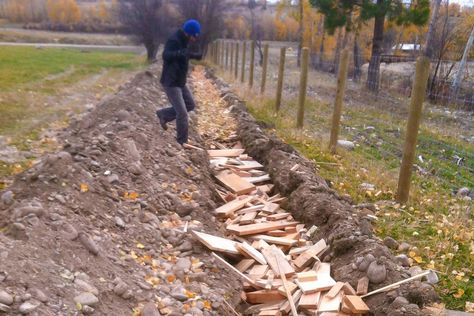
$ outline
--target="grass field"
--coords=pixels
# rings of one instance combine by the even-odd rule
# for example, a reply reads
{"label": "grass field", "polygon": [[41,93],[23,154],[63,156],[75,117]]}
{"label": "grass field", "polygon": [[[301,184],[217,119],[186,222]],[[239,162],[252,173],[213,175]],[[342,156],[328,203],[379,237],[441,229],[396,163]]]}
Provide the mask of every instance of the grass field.
{"label": "grass field", "polygon": [[[327,149],[332,111],[332,104],[313,97],[308,98],[305,107],[305,127],[302,131],[295,128],[297,99],[286,99],[278,116],[274,111],[274,99],[257,94],[241,84],[234,82],[233,86],[242,99],[246,100],[250,111],[256,118],[273,126],[273,132],[300,151],[304,155],[315,162],[321,176],[330,181],[334,189],[343,194],[349,194],[356,203],[374,203],[378,210],[376,214],[378,218],[375,229],[380,238],[390,236],[398,240],[407,242],[413,246],[407,254],[412,264],[438,271],[440,279],[437,289],[447,307],[451,309],[469,310],[470,302],[474,302],[474,212],[472,203],[454,194],[455,189],[466,186],[473,189],[474,183],[474,146],[439,131],[447,130],[440,124],[437,129],[431,122],[420,130],[416,163],[420,168],[414,174],[409,205],[400,205],[394,201],[406,124],[404,117],[396,115],[389,110],[361,104],[352,104],[344,109],[340,138],[355,141],[357,145],[354,151],[339,150],[337,155],[331,155]],[[229,82],[233,82],[232,76],[219,72]],[[465,158],[459,165],[454,157],[458,156]],[[367,189],[362,183],[374,184],[374,188]]]}
{"label": "grass field", "polygon": [[[77,113],[83,110],[87,104],[94,104],[103,96],[111,93],[134,72],[144,65],[144,58],[133,54],[102,52],[83,52],[78,50],[58,49],[38,49],[31,47],[6,47],[0,47],[0,115],[0,135],[7,138],[9,144],[15,146],[20,150],[29,151],[34,142],[39,140],[41,134],[51,123],[65,121],[68,113],[72,111]],[[0,162],[0,179],[23,168],[28,162],[24,161],[13,165]]]}

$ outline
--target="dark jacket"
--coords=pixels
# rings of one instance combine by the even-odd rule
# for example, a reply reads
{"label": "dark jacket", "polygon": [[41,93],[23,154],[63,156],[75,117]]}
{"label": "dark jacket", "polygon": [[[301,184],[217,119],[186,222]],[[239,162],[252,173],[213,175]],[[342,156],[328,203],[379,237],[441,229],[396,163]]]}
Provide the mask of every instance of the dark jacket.
{"label": "dark jacket", "polygon": [[163,67],[161,79],[160,81],[163,86],[172,87],[184,87],[186,83],[186,80],[188,69],[189,58],[200,59],[201,54],[190,54],[188,51],[188,38],[182,29],[180,29],[171,36],[166,42],[162,57],[163,61]]}

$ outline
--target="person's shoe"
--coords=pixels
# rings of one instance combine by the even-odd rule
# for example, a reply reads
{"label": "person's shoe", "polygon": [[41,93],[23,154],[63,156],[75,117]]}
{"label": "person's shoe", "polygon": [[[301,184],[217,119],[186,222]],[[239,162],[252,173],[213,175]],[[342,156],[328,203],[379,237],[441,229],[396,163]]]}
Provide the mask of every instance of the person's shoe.
{"label": "person's shoe", "polygon": [[167,124],[163,118],[161,116],[158,110],[156,113],[159,120],[159,122],[162,128],[166,131],[168,129]]}

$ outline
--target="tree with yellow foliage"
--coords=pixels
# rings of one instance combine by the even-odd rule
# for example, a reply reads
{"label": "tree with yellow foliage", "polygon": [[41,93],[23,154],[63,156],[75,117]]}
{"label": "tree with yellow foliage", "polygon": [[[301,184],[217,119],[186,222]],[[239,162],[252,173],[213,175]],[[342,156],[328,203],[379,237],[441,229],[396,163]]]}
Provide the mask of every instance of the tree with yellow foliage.
{"label": "tree with yellow foliage", "polygon": [[54,23],[73,24],[79,22],[81,18],[81,11],[78,5],[75,0],[47,0],[47,9],[49,20]]}

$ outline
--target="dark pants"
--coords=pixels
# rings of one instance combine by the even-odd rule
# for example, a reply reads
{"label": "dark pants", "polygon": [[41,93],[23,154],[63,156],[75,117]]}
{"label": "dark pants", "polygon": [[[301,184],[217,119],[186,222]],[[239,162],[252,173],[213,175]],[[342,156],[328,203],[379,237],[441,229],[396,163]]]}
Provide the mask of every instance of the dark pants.
{"label": "dark pants", "polygon": [[179,87],[167,87],[163,86],[164,90],[172,106],[172,107],[165,108],[158,111],[157,110],[157,114],[167,123],[172,121],[176,118],[177,135],[177,139],[178,143],[182,144],[188,142],[188,112],[195,109],[195,103],[191,91],[185,85],[183,88]]}

